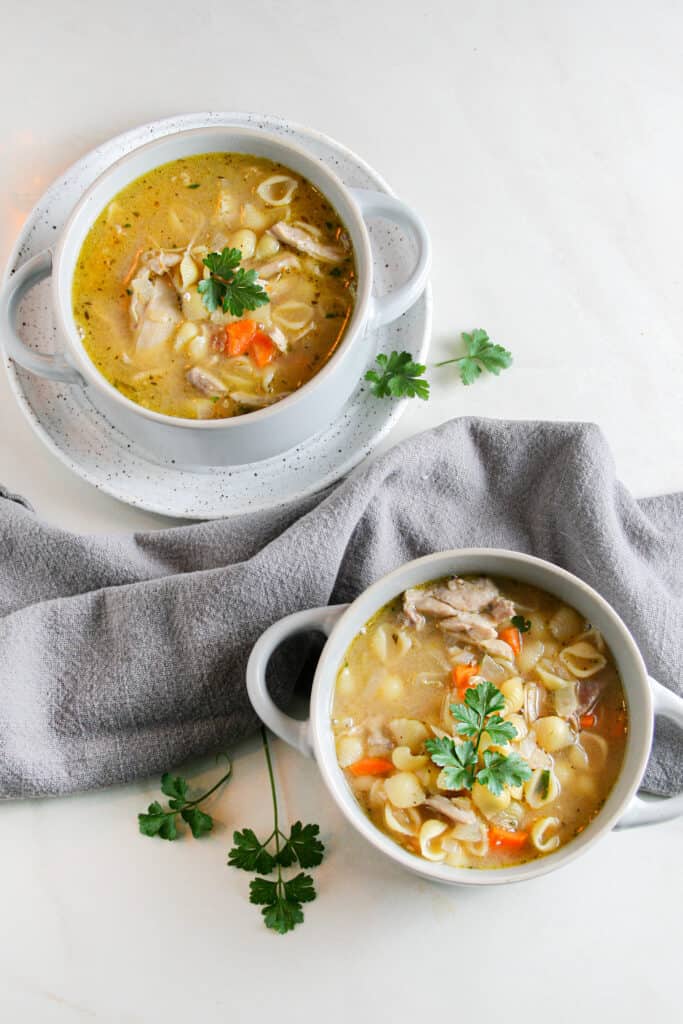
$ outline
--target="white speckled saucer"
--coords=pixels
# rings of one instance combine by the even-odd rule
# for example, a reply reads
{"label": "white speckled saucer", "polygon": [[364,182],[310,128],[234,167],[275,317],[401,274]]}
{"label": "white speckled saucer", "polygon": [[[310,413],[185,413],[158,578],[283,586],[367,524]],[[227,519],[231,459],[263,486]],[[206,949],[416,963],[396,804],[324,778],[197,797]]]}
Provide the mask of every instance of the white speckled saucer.
{"label": "white speckled saucer", "polygon": [[[134,442],[119,432],[93,407],[81,389],[40,379],[5,359],[11,386],[21,407],[39,437],[66,466],[99,489],[124,502],[168,516],[199,519],[227,517],[282,504],[319,490],[343,476],[372,451],[400,417],[406,402],[372,398],[362,380],[334,426],[277,458],[232,468],[217,468],[198,472],[152,461]],[[328,137],[276,117],[235,113],[200,113],[183,115],[135,128],[99,146],[74,164],[44,195],[26,221],[7,270],[53,244],[65,220],[85,189],[116,159],[140,145],[174,131],[216,124],[257,126],[290,137],[328,163],[347,185],[391,192],[379,175],[353,153]],[[406,350],[424,362],[431,322],[431,295],[429,286],[417,304],[397,321],[367,336],[370,366],[378,351]],[[395,227],[378,221],[369,228],[375,255],[375,279],[381,293],[407,277],[412,265],[412,243]],[[54,351],[55,335],[50,306],[49,282],[43,282],[27,295],[21,306],[20,333],[36,350]]]}

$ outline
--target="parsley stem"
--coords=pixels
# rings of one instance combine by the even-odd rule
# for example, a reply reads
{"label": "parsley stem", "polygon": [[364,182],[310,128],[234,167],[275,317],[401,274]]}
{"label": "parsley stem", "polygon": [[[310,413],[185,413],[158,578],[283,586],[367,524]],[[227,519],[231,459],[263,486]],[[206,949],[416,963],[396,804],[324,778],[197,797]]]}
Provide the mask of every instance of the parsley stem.
{"label": "parsley stem", "polygon": [[272,797],[274,829],[273,834],[275,840],[277,873],[277,883],[276,883],[278,898],[282,898],[283,894],[283,886],[282,873],[280,861],[280,838],[282,834],[279,825],[277,791],[266,727],[261,725],[261,731],[262,741],[266,759]]}
{"label": "parsley stem", "polygon": [[232,764],[229,760],[229,765],[228,770],[224,776],[218,780],[218,782],[202,795],[186,803],[185,807],[190,807],[202,802],[212,794],[225,782],[229,779],[232,773]]}
{"label": "parsley stem", "polygon": [[459,362],[464,358],[467,358],[464,356],[462,357],[457,357],[443,361],[433,364],[437,367],[440,367],[446,365]]}

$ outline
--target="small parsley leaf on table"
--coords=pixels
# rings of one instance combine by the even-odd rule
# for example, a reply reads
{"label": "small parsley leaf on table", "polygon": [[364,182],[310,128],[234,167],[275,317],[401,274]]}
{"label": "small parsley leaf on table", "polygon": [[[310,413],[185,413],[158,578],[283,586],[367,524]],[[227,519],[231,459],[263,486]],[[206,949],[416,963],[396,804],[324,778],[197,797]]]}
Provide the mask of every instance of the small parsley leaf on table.
{"label": "small parsley leaf on table", "polygon": [[208,791],[198,797],[190,799],[187,780],[181,776],[176,776],[166,773],[161,778],[161,792],[169,798],[167,810],[156,800],[149,805],[147,812],[138,814],[139,831],[143,836],[156,837],[171,841],[178,837],[177,820],[178,814],[189,827],[192,834],[197,839],[209,833],[213,827],[213,818],[197,806],[229,779],[232,773],[232,765],[228,760],[228,770]]}
{"label": "small parsley leaf on table", "polygon": [[491,342],[487,332],[481,329],[475,329],[471,333],[463,332],[461,336],[466,346],[466,354],[437,363],[438,367],[453,364],[457,364],[463,384],[470,385],[479,377],[484,370],[499,376],[501,370],[509,367],[512,363],[512,354],[502,346]]}
{"label": "small parsley leaf on table", "polygon": [[373,395],[380,398],[389,397],[417,397],[426,401],[429,397],[429,383],[423,376],[426,369],[425,365],[414,362],[411,354],[405,351],[400,353],[394,351],[388,356],[382,353],[377,355],[376,361],[380,369],[366,371],[365,378],[371,385],[370,391]]}
{"label": "small parsley leaf on table", "polygon": [[210,276],[198,283],[197,288],[208,311],[213,312],[219,308],[225,312],[241,318],[246,310],[254,310],[270,301],[266,291],[258,281],[256,269],[246,270],[239,266],[242,259],[242,250],[226,247],[220,252],[209,253],[202,262],[210,270]]}
{"label": "small parsley leaf on table", "polygon": [[286,867],[298,861],[299,865],[303,868],[311,868],[317,866],[322,862],[324,854],[324,846],[318,838],[319,828],[317,824],[302,825],[298,820],[291,828],[289,836],[280,851],[279,862],[282,866]]}
{"label": "small parsley leaf on table", "polygon": [[267,927],[281,934],[289,932],[304,921],[302,904],[316,899],[316,893],[312,877],[302,872],[290,879],[283,878],[282,869],[297,863],[303,868],[317,867],[323,860],[324,846],[319,837],[319,826],[298,821],[292,825],[288,835],[280,829],[277,790],[266,729],[262,727],[261,734],[270,782],[273,811],[273,831],[262,842],[252,829],[246,828],[233,834],[234,847],[229,852],[228,865],[264,876],[276,872],[274,880],[258,876],[250,882],[250,902],[261,906],[264,922]]}
{"label": "small parsley leaf on table", "polygon": [[244,870],[265,874],[269,874],[275,866],[275,858],[267,851],[266,846],[272,837],[268,838],[265,843],[261,843],[252,829],[245,828],[241,831],[235,831],[233,835],[234,846],[229,853],[228,865]]}

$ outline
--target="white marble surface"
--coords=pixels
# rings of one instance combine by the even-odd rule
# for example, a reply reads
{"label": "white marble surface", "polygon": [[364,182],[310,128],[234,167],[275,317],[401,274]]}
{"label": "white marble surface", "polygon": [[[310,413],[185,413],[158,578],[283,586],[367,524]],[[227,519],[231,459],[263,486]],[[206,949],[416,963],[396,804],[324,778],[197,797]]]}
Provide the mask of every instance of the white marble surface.
{"label": "white marble surface", "polygon": [[[680,234],[683,169],[681,32],[683,8],[673,2],[478,3],[450,0],[422,5],[404,2],[188,5],[38,1],[4,8],[0,87],[5,98],[0,136],[0,254],[4,259],[29,208],[53,176],[94,144],[131,125],[180,111],[242,108],[280,113],[328,132],[359,152],[425,215],[435,241],[433,358],[446,358],[459,332],[480,324],[515,352],[515,369],[465,391],[446,370],[435,372],[434,400],[410,409],[395,438],[461,413],[596,420],[608,434],[622,480],[640,496],[683,487],[683,372]],[[485,892],[443,891],[386,865],[349,831],[327,799],[312,764],[276,746],[288,815],[319,821],[331,854],[318,873],[320,895],[301,930],[283,939],[267,933],[246,898],[247,876],[224,867],[231,829],[268,821],[266,781],[260,751],[250,744],[237,752],[235,779],[213,806],[221,828],[206,842],[157,843],[136,835],[135,813],[153,796],[156,782],[58,801],[3,806],[0,845],[3,891],[0,919],[0,1015],[9,1022],[123,1022],[259,1020],[410,1020],[449,1016],[517,1022],[676,1019],[679,1013],[682,822],[612,836],[563,872],[521,887]],[[95,531],[155,527],[163,520],[118,504],[71,476],[44,451],[14,407],[3,376],[0,480],[28,495],[42,515],[66,527]]]}

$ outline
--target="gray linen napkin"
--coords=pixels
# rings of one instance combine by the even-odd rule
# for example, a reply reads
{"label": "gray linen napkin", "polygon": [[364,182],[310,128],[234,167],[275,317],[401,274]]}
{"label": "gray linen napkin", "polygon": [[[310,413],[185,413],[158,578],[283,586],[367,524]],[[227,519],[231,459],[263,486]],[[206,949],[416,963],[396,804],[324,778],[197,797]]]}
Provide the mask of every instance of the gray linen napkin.
{"label": "gray linen napkin", "polygon": [[[129,536],[79,536],[41,522],[25,504],[6,492],[0,498],[0,797],[58,794],[121,782],[173,767],[190,755],[232,746],[257,726],[244,687],[245,665],[253,643],[268,624],[297,609],[352,599],[372,581],[407,560],[440,549],[465,546],[507,547],[544,557],[582,577],[617,608],[636,637],[651,673],[680,694],[683,688],[683,493],[635,501],[615,479],[613,462],[601,432],[593,425],[458,419],[406,441],[331,490],[283,510]],[[646,776],[646,788],[662,795],[683,788],[683,739],[662,722]],[[273,681],[274,697],[286,702],[297,672],[291,659],[281,659]]]}

